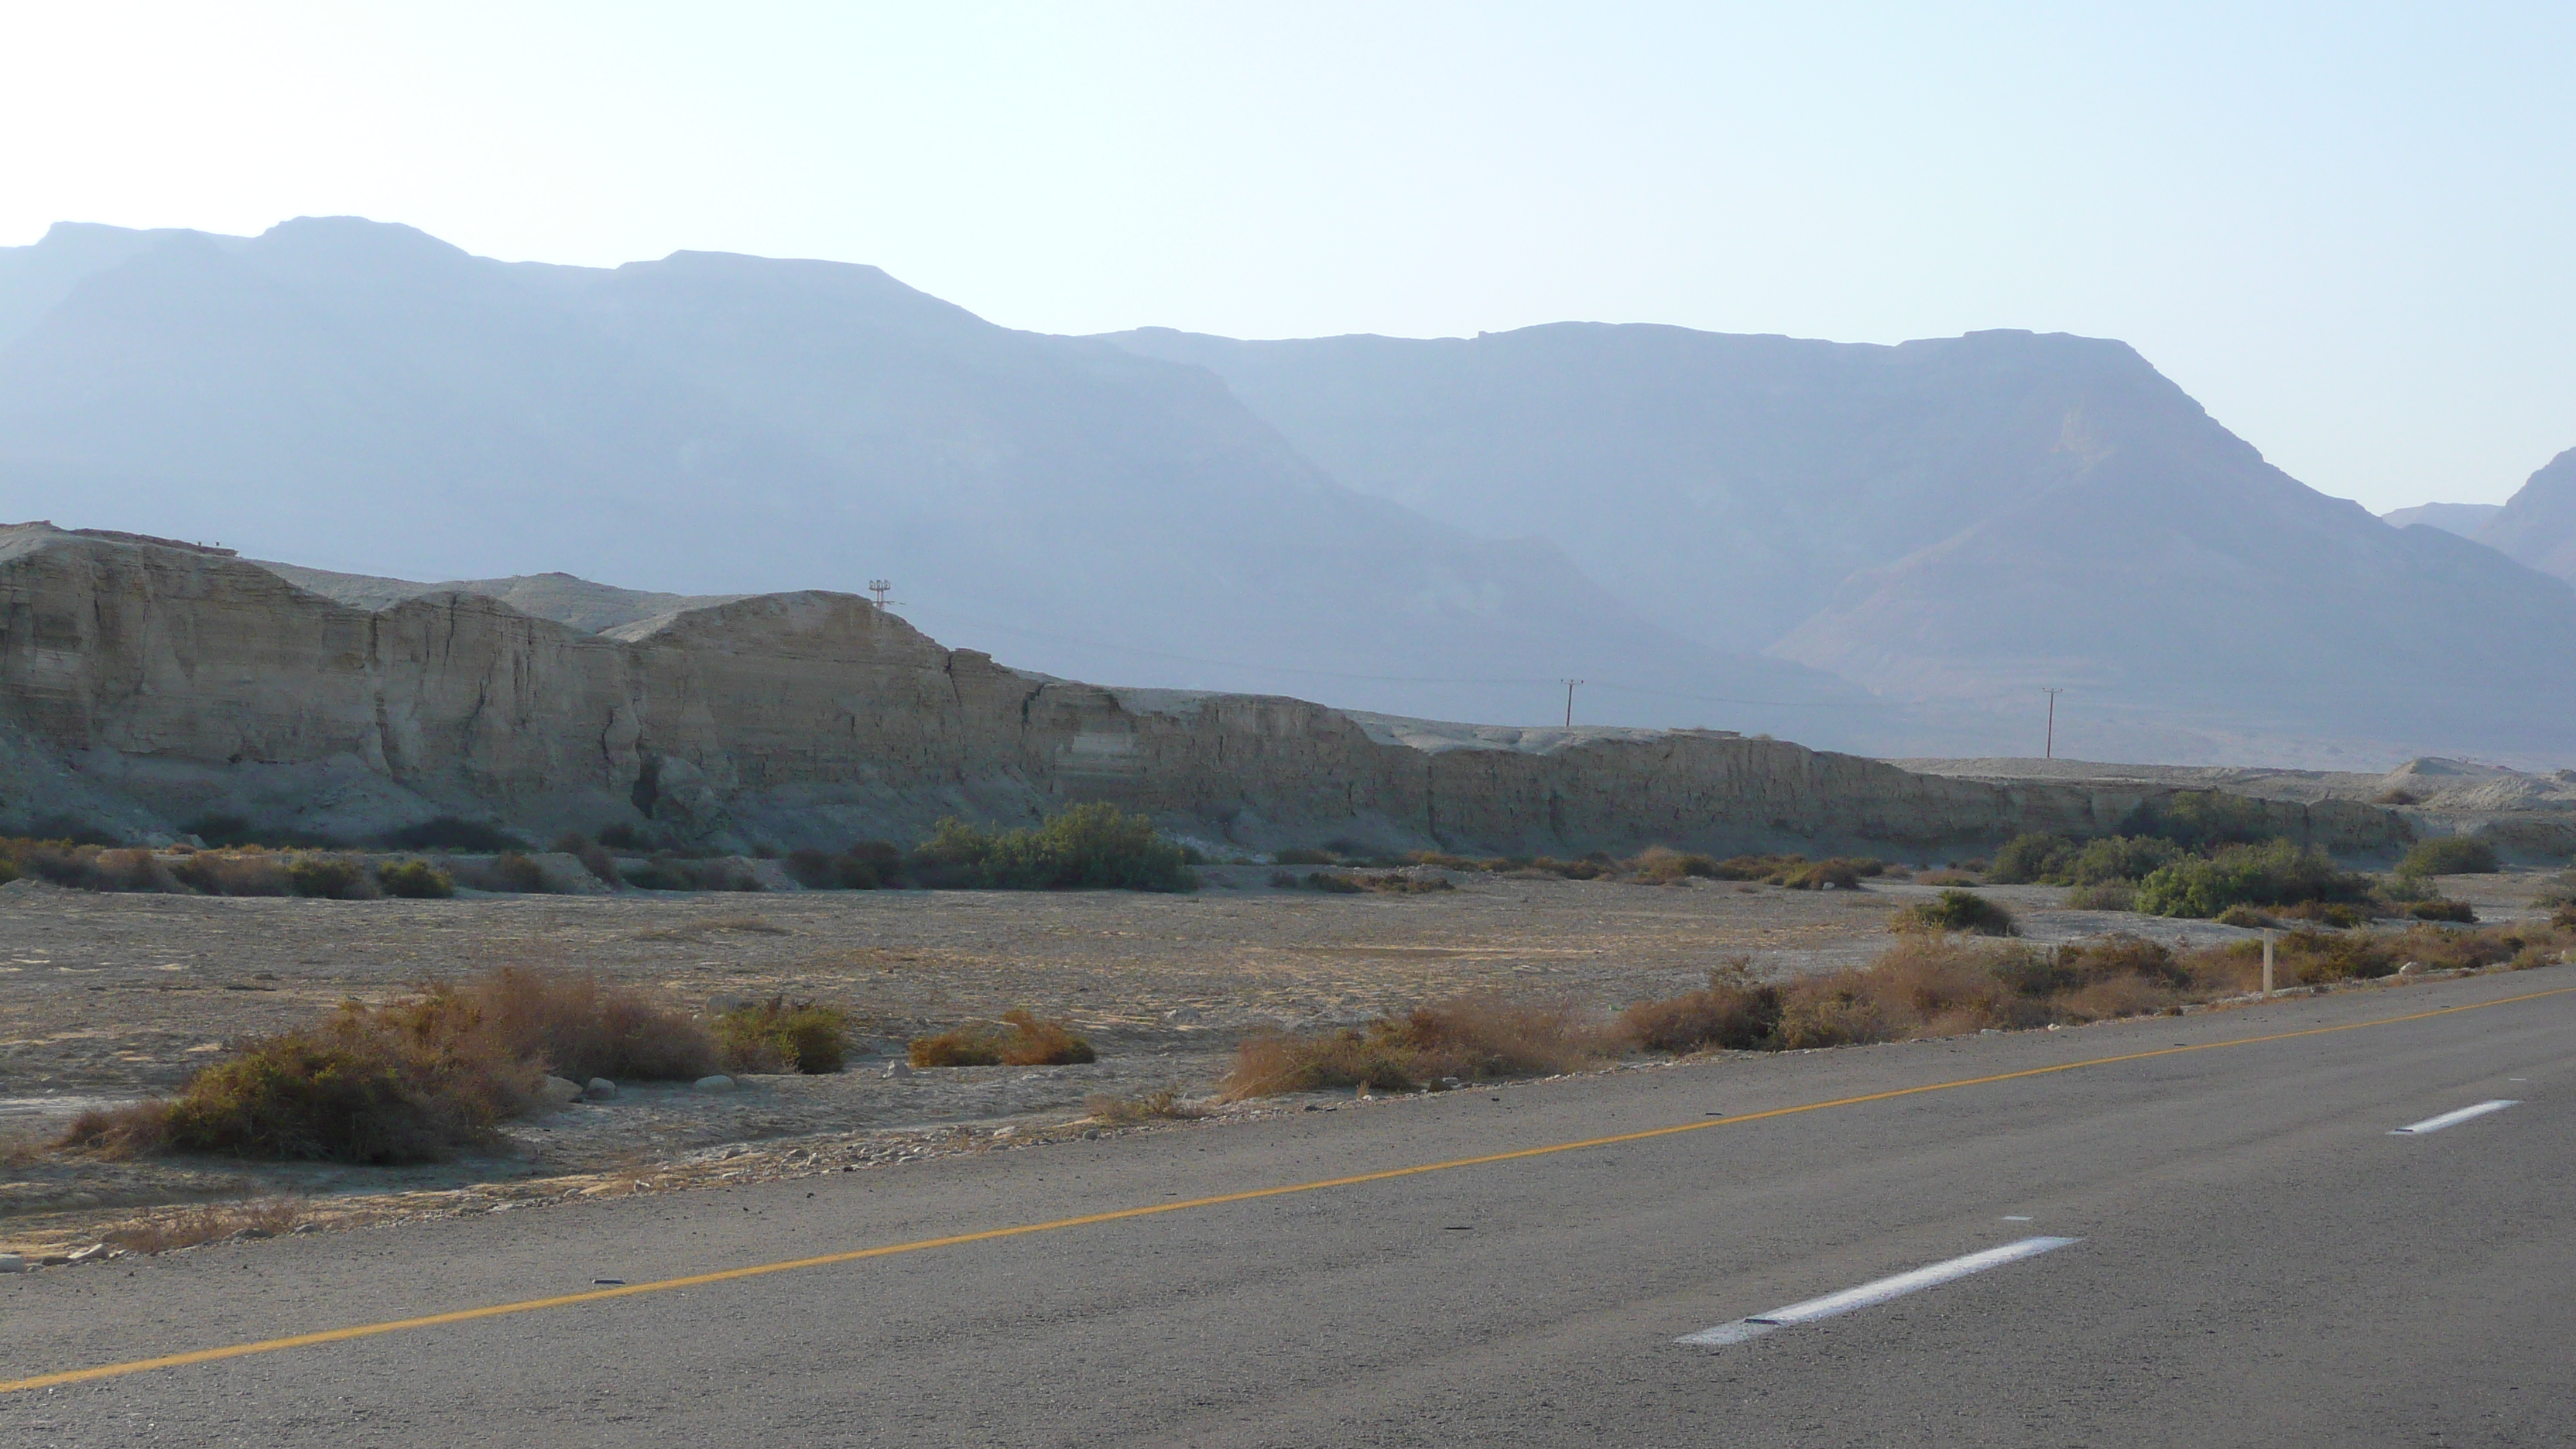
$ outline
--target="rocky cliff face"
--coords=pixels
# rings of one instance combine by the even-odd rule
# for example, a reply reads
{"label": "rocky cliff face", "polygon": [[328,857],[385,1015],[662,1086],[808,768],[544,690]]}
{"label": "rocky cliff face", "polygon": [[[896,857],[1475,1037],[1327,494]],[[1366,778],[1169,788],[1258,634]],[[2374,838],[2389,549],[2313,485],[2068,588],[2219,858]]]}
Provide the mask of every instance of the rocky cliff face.
{"label": "rocky cliff face", "polygon": [[[2114,829],[2154,788],[1994,783],[1913,773],[1876,761],[1710,731],[1483,729],[1346,713],[1283,697],[1108,689],[1014,671],[973,650],[949,650],[859,597],[815,592],[755,596],[674,611],[592,634],[469,592],[432,592],[371,611],[314,594],[223,550],[30,524],[0,529],[0,826],[23,831],[69,818],[132,837],[167,837],[210,814],[357,840],[443,814],[495,821],[535,834],[647,820],[684,838],[733,848],[915,838],[943,814],[1022,823],[1077,801],[1106,800],[1153,814],[1175,833],[1250,851],[1342,837],[1369,845],[1568,854],[1662,843],[1727,851],[1790,846],[1919,855],[1977,847],[2029,828],[2081,833]],[[2300,834],[2344,851],[2391,849],[2405,828],[2386,812],[2330,804],[2282,806]]]}

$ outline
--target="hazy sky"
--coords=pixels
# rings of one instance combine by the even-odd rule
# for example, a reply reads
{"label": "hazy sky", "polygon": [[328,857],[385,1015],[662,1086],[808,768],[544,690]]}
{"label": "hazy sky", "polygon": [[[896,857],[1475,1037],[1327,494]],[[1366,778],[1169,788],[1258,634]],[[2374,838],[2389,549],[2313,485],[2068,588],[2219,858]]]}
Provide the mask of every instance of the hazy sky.
{"label": "hazy sky", "polygon": [[2012,326],[2124,337],[2272,459],[2311,484],[2381,509],[2433,499],[2498,500],[2576,436],[2576,6],[1907,6],[1051,4],[113,5],[15,6],[0,60],[0,245],[32,241],[57,218],[254,233],[297,213],[403,220],[484,255],[606,265],[691,248],[865,261],[1006,325],[1069,333],[1158,324],[1237,335],[1462,334],[1578,317],[1874,342]]}

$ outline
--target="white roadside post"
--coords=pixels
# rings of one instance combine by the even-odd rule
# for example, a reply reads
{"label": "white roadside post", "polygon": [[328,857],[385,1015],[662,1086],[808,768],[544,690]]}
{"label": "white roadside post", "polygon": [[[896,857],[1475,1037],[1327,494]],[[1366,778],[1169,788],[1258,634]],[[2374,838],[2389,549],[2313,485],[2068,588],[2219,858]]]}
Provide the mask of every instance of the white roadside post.
{"label": "white roadside post", "polygon": [[2268,927],[2263,930],[2262,944],[2263,966],[2263,995],[2268,1000],[2274,993],[2274,931]]}

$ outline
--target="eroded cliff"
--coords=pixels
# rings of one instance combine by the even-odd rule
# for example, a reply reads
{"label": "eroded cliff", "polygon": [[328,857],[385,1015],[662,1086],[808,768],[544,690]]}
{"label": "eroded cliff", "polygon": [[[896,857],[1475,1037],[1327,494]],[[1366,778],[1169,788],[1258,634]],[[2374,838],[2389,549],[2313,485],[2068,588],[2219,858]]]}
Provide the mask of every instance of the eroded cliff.
{"label": "eroded cliff", "polygon": [[[210,815],[357,841],[442,814],[494,821],[537,835],[647,820],[682,838],[728,848],[915,838],[942,815],[1022,823],[1076,801],[1107,800],[1151,813],[1179,834],[1253,850],[1340,837],[1374,846],[1565,854],[1642,847],[1872,849],[1911,858],[1986,845],[2026,829],[2092,834],[2116,828],[2154,788],[1984,782],[1913,773],[1877,761],[1711,731],[1485,729],[1352,714],[1289,698],[1106,688],[1017,672],[976,651],[947,649],[860,597],[818,592],[749,596],[586,633],[469,592],[433,592],[372,611],[313,594],[220,549],[27,524],[0,529],[0,825],[21,831],[68,819],[136,838],[167,837]],[[2406,827],[2384,811],[2332,802],[2279,806],[2294,833],[2343,852],[2394,849]]]}

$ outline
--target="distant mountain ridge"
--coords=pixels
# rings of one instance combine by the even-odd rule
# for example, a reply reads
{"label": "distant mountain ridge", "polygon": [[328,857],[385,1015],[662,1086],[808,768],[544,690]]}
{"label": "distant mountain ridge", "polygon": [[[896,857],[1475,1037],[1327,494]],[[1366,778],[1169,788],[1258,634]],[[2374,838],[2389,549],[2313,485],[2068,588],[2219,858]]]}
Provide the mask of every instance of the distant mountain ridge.
{"label": "distant mountain ridge", "polygon": [[2380,516],[2391,527],[2430,526],[2467,538],[2476,538],[2481,527],[2503,509],[2501,505],[2492,504],[2435,502],[2391,511]]}
{"label": "distant mountain ridge", "polygon": [[[1559,715],[1565,676],[1665,690],[1622,701],[1633,721],[1781,729],[1859,744],[1886,709],[1857,686],[1793,663],[1711,650],[1637,617],[1540,540],[1485,540],[1348,489],[1301,457],[1204,370],[1142,358],[1104,342],[1009,331],[863,266],[693,253],[608,270],[490,262],[408,228],[345,218],[301,218],[253,239],[62,226],[34,247],[0,251],[1,514],[210,539],[355,575],[431,579],[561,571],[689,597],[817,586],[853,591],[889,575],[910,617],[953,638],[984,643],[1052,673],[1213,689],[1321,691],[1352,707],[1531,723]],[[1705,699],[1784,702],[1753,710]]]}
{"label": "distant mountain ridge", "polygon": [[2473,537],[2533,568],[2576,584],[2576,449],[2568,449],[2535,472],[2502,508],[2480,525]]}
{"label": "distant mountain ridge", "polygon": [[1116,335],[1121,346],[1210,368],[1301,451],[1344,480],[1453,524],[1549,537],[1641,613],[1717,647],[1763,650],[1853,678],[1895,698],[2003,709],[2060,685],[2084,712],[2058,743],[2106,753],[2120,732],[2203,731],[2211,738],[2408,742],[2475,739],[2477,749],[2576,755],[2576,590],[2434,528],[2395,529],[2274,469],[2123,343],[1999,331],[1885,347],[1699,333],[1671,327],[1561,324],[1464,339],[1335,338],[1255,343],[1151,329]]}
{"label": "distant mountain ridge", "polygon": [[2393,528],[2278,471],[2121,342],[1997,331],[1883,347],[1576,322],[1466,339],[1245,342],[1157,330],[1078,339],[1002,329],[866,266],[686,252],[610,270],[494,262],[399,225],[304,217],[253,239],[65,225],[31,248],[0,249],[0,515],[214,540],[340,574],[322,592],[444,588],[407,579],[460,579],[553,618],[892,577],[903,613],[924,628],[1058,676],[1321,698],[1345,709],[1508,724],[1559,720],[1573,680],[1578,721],[1759,730],[1846,750],[1963,755],[2036,750],[2043,688],[2063,686],[2057,746],[2100,756],[2378,767],[2417,754],[2576,758],[2576,588],[2438,528]]}

